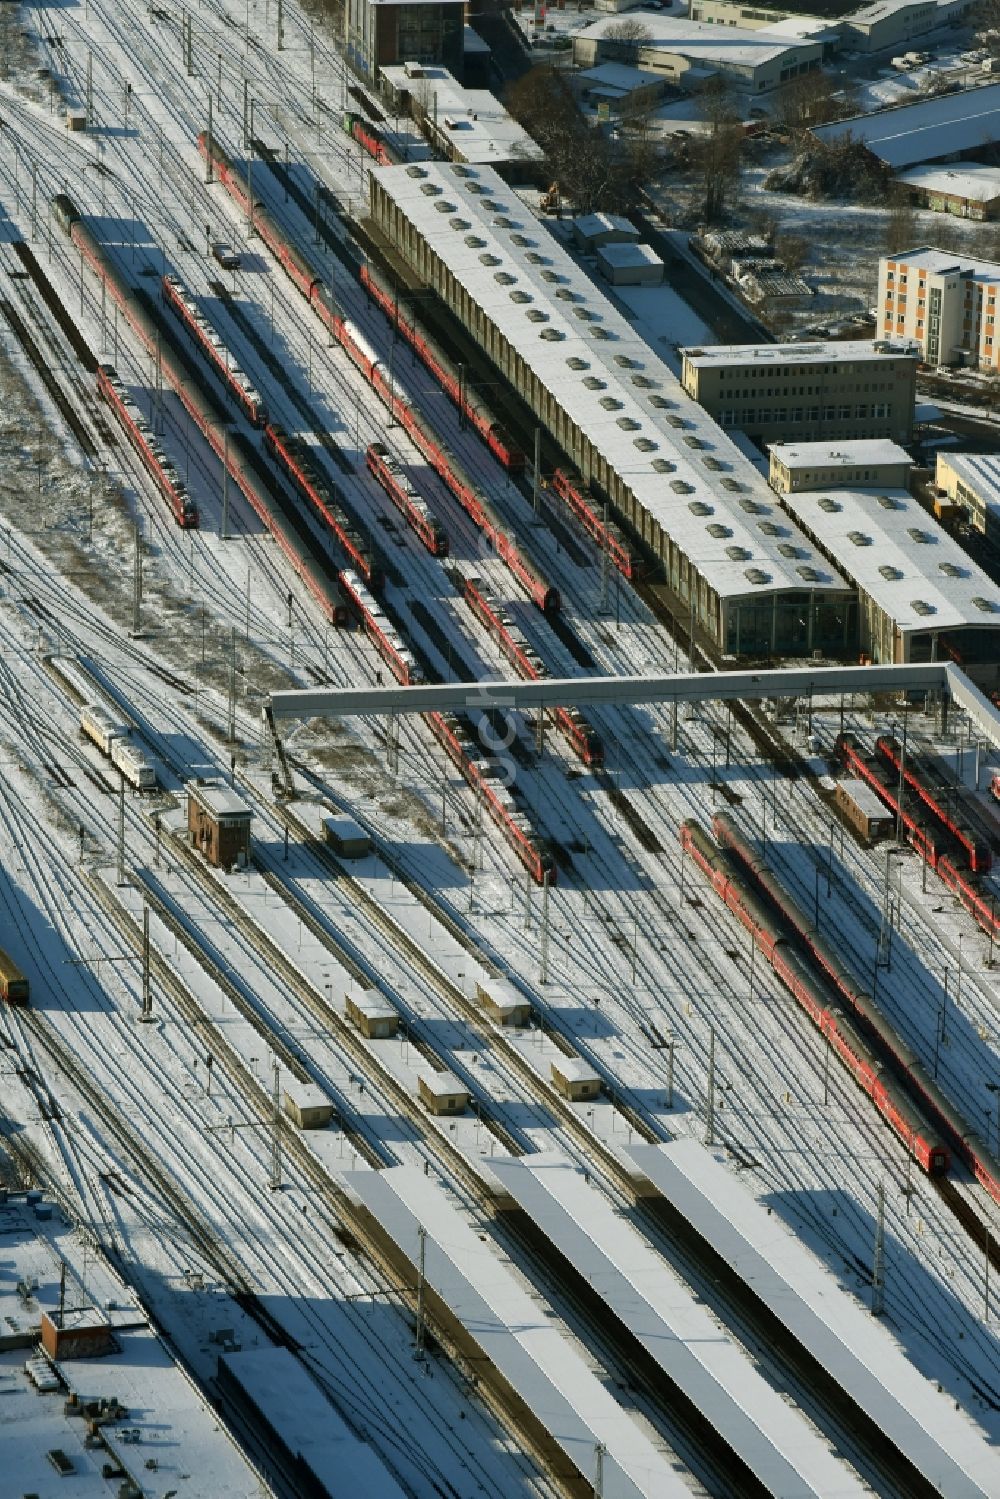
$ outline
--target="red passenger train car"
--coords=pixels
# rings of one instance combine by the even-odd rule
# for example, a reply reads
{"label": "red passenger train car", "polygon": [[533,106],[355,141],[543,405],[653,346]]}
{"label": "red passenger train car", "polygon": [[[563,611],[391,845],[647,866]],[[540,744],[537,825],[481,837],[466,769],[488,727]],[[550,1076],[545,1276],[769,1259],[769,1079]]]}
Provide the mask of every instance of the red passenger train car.
{"label": "red passenger train car", "polygon": [[[466,575],[463,579],[463,594],[467,603],[519,674],[527,680],[541,680],[550,675],[543,661],[496,599],[489,592],[480,578]],[[578,708],[559,706],[552,710],[556,724],[579,758],[588,766],[599,767],[604,764],[604,748],[598,733]]]}
{"label": "red passenger train car", "polygon": [[630,581],[637,581],[642,573],[642,560],[640,552],[633,548],[620,528],[609,520],[605,522],[602,512],[603,508],[581,476],[558,467],[552,474],[551,485],[554,492],[567,504],[602,550],[606,551],[613,565]]}
{"label": "red passenger train car", "polygon": [[875,741],[876,752],[898,773],[902,772],[904,784],[914,792],[936,821],[950,833],[963,850],[972,871],[977,874],[987,874],[992,866],[992,851],[988,843],[969,824],[959,811],[949,811],[945,800],[948,790],[943,777],[935,774],[932,767],[919,755],[907,750],[904,757],[903,748],[893,736],[882,735]]}
{"label": "red passenger train car", "polygon": [[892,1072],[861,1034],[841,1003],[828,992],[825,980],[811,971],[804,957],[784,932],[780,919],[743,876],[738,864],[715,845],[697,821],[690,819],[681,824],[680,835],[683,850],[698,864],[719,896],[752,935],[754,941],[781,980],[829,1042],[832,1049],[923,1169],[931,1175],[945,1174],[950,1164],[950,1151],[938,1128],[902,1089]]}
{"label": "red passenger train car", "polygon": [[400,465],[382,442],[374,442],[367,448],[366,461],[369,470],[431,554],[440,557],[448,556],[449,544],[447,535]]}
{"label": "red passenger train car", "polygon": [[99,395],[112,409],[120,426],[166,500],[179,527],[190,530],[199,524],[198,510],[180,476],[110,364],[100,364],[97,371],[97,387]]}
{"label": "red passenger train car", "polygon": [[246,374],[235,362],[222,339],[179,278],[173,274],[167,274],[162,278],[163,302],[176,313],[208,359],[229,393],[234,396],[239,406],[254,426],[260,427],[266,424],[267,414],[261,397]]}
{"label": "red passenger train car", "polygon": [[335,485],[328,482],[314,464],[308,446],[301,438],[289,434],[278,423],[269,423],[264,434],[265,448],[292,481],[296,489],[306,497],[336,538],[365,582],[371,587],[378,588],[381,584],[381,569],[373,547],[359,532],[339,501]]}

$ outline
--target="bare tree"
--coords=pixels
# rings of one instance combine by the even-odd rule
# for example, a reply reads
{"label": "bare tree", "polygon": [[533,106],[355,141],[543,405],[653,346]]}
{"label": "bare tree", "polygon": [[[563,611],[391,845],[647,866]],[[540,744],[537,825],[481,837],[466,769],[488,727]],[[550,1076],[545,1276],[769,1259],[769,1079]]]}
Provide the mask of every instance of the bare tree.
{"label": "bare tree", "polygon": [[803,236],[787,232],[775,235],[774,243],[776,255],[791,273],[799,271],[809,258],[810,250],[810,242]]}
{"label": "bare tree", "polygon": [[609,58],[627,63],[634,64],[644,43],[651,39],[652,34],[648,25],[637,17],[625,17],[607,27],[602,36],[602,49]]}
{"label": "bare tree", "polygon": [[821,70],[817,69],[792,79],[776,92],[775,109],[777,119],[789,129],[800,129],[847,116],[856,109],[856,98],[849,89]]}
{"label": "bare tree", "polygon": [[714,75],[702,88],[699,95],[709,131],[698,137],[692,148],[692,154],[702,179],[704,192],[703,215],[707,223],[717,222],[723,215],[726,208],[734,205],[738,193],[740,165],[743,141],[743,128],[738,116],[730,86],[720,75]]}
{"label": "bare tree", "polygon": [[890,256],[911,247],[918,241],[917,217],[908,192],[897,184],[889,193],[889,214],[887,218],[884,241],[886,251]]}

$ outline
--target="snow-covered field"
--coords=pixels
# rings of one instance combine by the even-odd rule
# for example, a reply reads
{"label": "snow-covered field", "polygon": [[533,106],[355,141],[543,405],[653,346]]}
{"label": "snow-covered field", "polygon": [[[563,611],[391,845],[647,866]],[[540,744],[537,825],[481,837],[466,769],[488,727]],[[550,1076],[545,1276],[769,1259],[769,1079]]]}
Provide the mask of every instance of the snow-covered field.
{"label": "snow-covered field", "polygon": [[[493,1232],[468,1182],[497,1151],[556,1147],[582,1164],[581,1129],[600,1149],[620,1150],[639,1115],[653,1133],[705,1135],[709,1049],[715,1054],[714,1147],[819,1256],[850,1296],[867,1297],[880,1183],[886,1195],[885,1325],[916,1366],[967,1412],[977,1436],[996,1443],[995,1338],[984,1302],[983,1258],[849,1078],[834,1064],[825,1080],[822,1042],[692,869],[682,867],[676,829],[687,815],[709,821],[721,784],[744,827],[766,830],[771,857],[805,905],[824,881],[823,911],[863,976],[871,969],[883,896],[884,860],[839,839],[811,782],[779,783],[742,732],[713,707],[684,722],[672,752],[668,714],[641,709],[592,715],[609,749],[608,780],[583,772],[554,733],[536,758],[531,725],[518,721],[518,780],[539,825],[568,851],[555,889],[535,889],[418,720],[402,719],[399,774],[387,771],[382,724],[309,722],[291,734],[300,818],[315,829],[321,806],[347,807],[374,833],[379,853],[358,869],[356,892],[297,834],[285,855],[258,712],[264,694],[280,686],[372,683],[383,663],[356,630],[330,630],[238,494],[231,495],[231,539],[222,540],[219,467],[171,395],[162,400],[163,439],[201,507],[202,528],[180,533],[124,445],[101,434],[80,369],[61,353],[56,371],[94,432],[99,457],[85,463],[4,322],[0,326],[0,903],[5,945],[32,976],[35,1020],[6,1013],[5,1103],[77,1216],[114,1247],[199,1375],[211,1377],[203,1300],[216,1297],[247,1347],[263,1335],[228,1299],[225,1268],[233,1260],[336,1404],[414,1494],[547,1493],[553,1487],[501,1429],[455,1364],[435,1358],[432,1377],[412,1377],[412,1325],[395,1287],[341,1231],[337,1175],[366,1162],[421,1164],[443,1180],[487,1240]],[[244,75],[255,103],[255,134],[327,185],[347,217],[364,201],[364,160],[337,125],[346,76],[329,38],[286,4],[284,51],[274,50],[275,10],[259,4],[233,16],[213,2],[192,13],[195,74],[184,72],[177,21],[120,1],[89,0],[88,9],[20,7],[34,49],[0,85],[7,155],[0,155],[0,296],[48,328],[9,244],[32,235],[32,165],[38,173],[34,252],[89,338],[150,412],[155,373],[47,212],[50,195],[67,187],[137,280],[173,267],[201,301],[280,422],[303,429],[302,407],[273,378],[266,351],[356,467],[339,481],[392,560],[386,602],[447,675],[503,676],[505,669],[441,565],[425,553],[363,469],[363,448],[377,436],[402,459],[447,528],[456,562],[475,565],[556,674],[580,669],[416,455],[242,224],[219,185],[207,186],[194,142],[212,88],[218,136],[239,155]],[[904,1035],[981,1130],[994,1115],[998,991],[980,933],[904,858],[891,978],[879,991]],[[615,578],[609,614],[600,614],[600,561],[581,533],[530,531],[528,504],[406,356],[396,374],[470,470],[542,556],[596,672],[669,669],[677,647],[629,587]],[[554,1042],[538,1029],[504,1041],[454,1007],[455,988],[470,1002],[485,965],[514,979],[549,1023],[609,1081],[602,1098],[567,1117],[554,1108],[546,1073]],[[227,877],[199,876],[178,847],[185,779],[231,773],[255,815],[256,867]],[[135,718],[161,767],[162,796],[124,801],[124,885],[119,886],[116,787],[97,750],[81,742],[66,677]],[[273,1192],[272,1053],[285,1073],[298,1066],[336,1102],[336,1125],[286,1152]],[[481,1109],[440,1125],[406,1107],[429,1056],[468,1079]],[[360,1051],[343,1028],[344,994],[362,982],[379,988],[407,1021],[398,1039]],[[32,69],[58,65],[83,97],[90,48],[97,129],[71,136]],[[703,338],[685,308],[623,295],[655,343]],[[387,354],[387,327],[329,256],[325,268],[365,337]],[[71,1054],[138,1138],[119,1139],[53,1058]],[[254,188],[311,255],[312,228],[260,163]],[[54,1129],[8,1060],[27,1051],[73,1128]],[[134,943],[144,898],[152,904],[153,1023],[138,1024],[143,978]],[[218,269],[204,252],[205,226],[243,251],[243,268],[228,279],[239,317],[217,292]],[[379,909],[420,945],[443,980],[416,968],[375,916]],[[624,793],[656,837],[657,852],[639,846],[608,789]],[[143,1145],[178,1186],[179,1203],[143,1179]],[[133,639],[135,529],[145,551],[139,639]],[[661,1441],[704,1475],[681,1432],[659,1426]],[[215,1249],[194,1241],[181,1204],[211,1227]],[[838,712],[818,708],[816,730],[829,748]],[[229,681],[236,681],[236,745],[226,743]],[[416,602],[453,645],[443,660]],[[652,1027],[673,1041],[670,1093],[665,1049],[651,1047]],[[945,1035],[939,1030],[945,966],[951,974]],[[620,1207],[618,1188],[595,1168],[594,1178]],[[981,1191],[961,1188],[996,1227]],[[872,731],[859,701],[847,721]],[[131,1188],[110,1198],[109,1171]],[[36,38],[59,30],[59,53]]]}

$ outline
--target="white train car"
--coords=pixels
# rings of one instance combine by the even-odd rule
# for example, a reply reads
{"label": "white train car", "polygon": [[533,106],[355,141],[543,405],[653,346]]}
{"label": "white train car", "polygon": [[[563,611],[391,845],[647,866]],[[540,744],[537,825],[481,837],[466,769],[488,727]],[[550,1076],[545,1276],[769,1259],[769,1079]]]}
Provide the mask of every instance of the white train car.
{"label": "white train car", "polygon": [[128,728],[111,717],[107,711],[98,705],[93,704],[82,707],[80,715],[80,727],[83,734],[98,746],[102,753],[110,757],[114,743],[119,740],[128,738]]}
{"label": "white train car", "polygon": [[117,738],[112,741],[110,756],[112,763],[121,773],[129,784],[141,792],[155,789],[157,785],[157,777],[155,769],[144,749],[141,745],[124,738]]}

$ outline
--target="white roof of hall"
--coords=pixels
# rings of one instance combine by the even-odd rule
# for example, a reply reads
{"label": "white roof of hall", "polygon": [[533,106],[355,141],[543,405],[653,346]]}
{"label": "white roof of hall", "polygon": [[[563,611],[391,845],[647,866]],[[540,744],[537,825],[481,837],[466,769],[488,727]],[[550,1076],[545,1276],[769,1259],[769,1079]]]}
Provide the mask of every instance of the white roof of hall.
{"label": "white roof of hall", "polygon": [[977,281],[992,283],[1000,281],[1000,264],[977,259],[930,247],[917,247],[885,258],[892,264],[910,269],[924,270],[933,274],[952,272],[965,275]]}
{"label": "white roof of hall", "polygon": [[371,175],[433,248],[453,276],[483,309],[559,404],[721,598],[730,598],[792,590],[845,591],[849,586],[784,516],[773,492],[733,441],[684,390],[675,375],[492,169],[428,163],[372,169]]}
{"label": "white roof of hall", "polygon": [[906,449],[889,439],[861,439],[787,443],[774,442],[770,444],[770,452],[790,470],[822,468],[835,469],[853,469],[863,465],[871,467],[906,464],[912,466],[913,461]]}
{"label": "white roof of hall", "polygon": [[964,481],[983,501],[988,508],[1000,505],[1000,455],[994,454],[956,453],[949,451],[941,455],[945,463],[953,469],[958,478]]}
{"label": "white roof of hall", "polygon": [[442,65],[422,64],[420,76],[409,77],[403,64],[381,66],[380,73],[392,86],[423,98],[426,89],[427,109],[431,119],[436,117],[439,133],[452,142],[465,160],[491,162],[536,159],[541,156],[541,149],[530,135],[509,113],[489,90],[467,89]]}
{"label": "white roof of hall", "polygon": [[798,1499],[836,1494],[841,1499],[868,1493],[868,1488],[836,1456],[811,1423],[766,1382],[752,1361],[652,1247],[564,1155],[550,1152],[491,1162],[491,1168],[524,1211],[597,1293],[617,1319],[628,1328],[667,1377],[702,1411],[723,1442],[745,1462],[767,1492]]}
{"label": "white roof of hall", "polygon": [[898,180],[908,185],[930,192],[937,192],[979,202],[991,202],[1000,196],[1000,168],[978,163],[967,162],[953,167],[942,165],[922,165],[898,174]]}
{"label": "white roof of hall", "polygon": [[905,339],[872,339],[800,343],[786,343],[759,345],[703,345],[686,347],[678,350],[693,367],[704,368],[725,365],[789,365],[831,363],[841,364],[878,358],[905,357],[918,358],[920,351],[917,342]]}
{"label": "white roof of hall", "polygon": [[[764,30],[714,25],[654,11],[630,11],[629,20],[640,19],[648,34],[639,41],[639,51],[659,50],[697,59],[712,66],[722,65],[756,67],[783,57],[787,53],[812,44],[795,37],[784,39]],[[621,15],[612,14],[575,33],[574,40],[598,40],[621,25]]]}
{"label": "white roof of hall", "polygon": [[723,1166],[696,1141],[687,1136],[663,1146],[632,1146],[626,1153],[671,1204],[751,1287],[757,1296],[830,1373],[937,1491],[951,1499],[982,1499],[997,1493],[998,1460],[982,1431],[908,1359],[885,1325],[845,1292],[828,1269],[781,1221],[779,1214],[754,1198],[733,1170]]}
{"label": "white roof of hall", "polygon": [[903,489],[831,489],[802,491],[782,495],[784,504],[830,553],[856,583],[904,633],[968,627],[1000,629],[1000,590],[948,533]]}
{"label": "white roof of hall", "polygon": [[812,128],[813,136],[824,142],[838,139],[846,134],[864,143],[870,152],[892,168],[897,169],[981,147],[984,141],[996,140],[1000,134],[1000,84],[992,84],[869,115],[856,116]]}
{"label": "white roof of hall", "polygon": [[440,1186],[415,1167],[349,1172],[344,1180],[414,1266],[423,1229],[425,1279],[512,1388],[518,1393],[582,1475],[593,1474],[595,1443],[604,1446],[603,1485],[604,1499],[690,1499],[692,1491],[672,1456],[651,1439],[595,1373],[589,1361],[548,1316],[529,1287],[453,1205]]}

